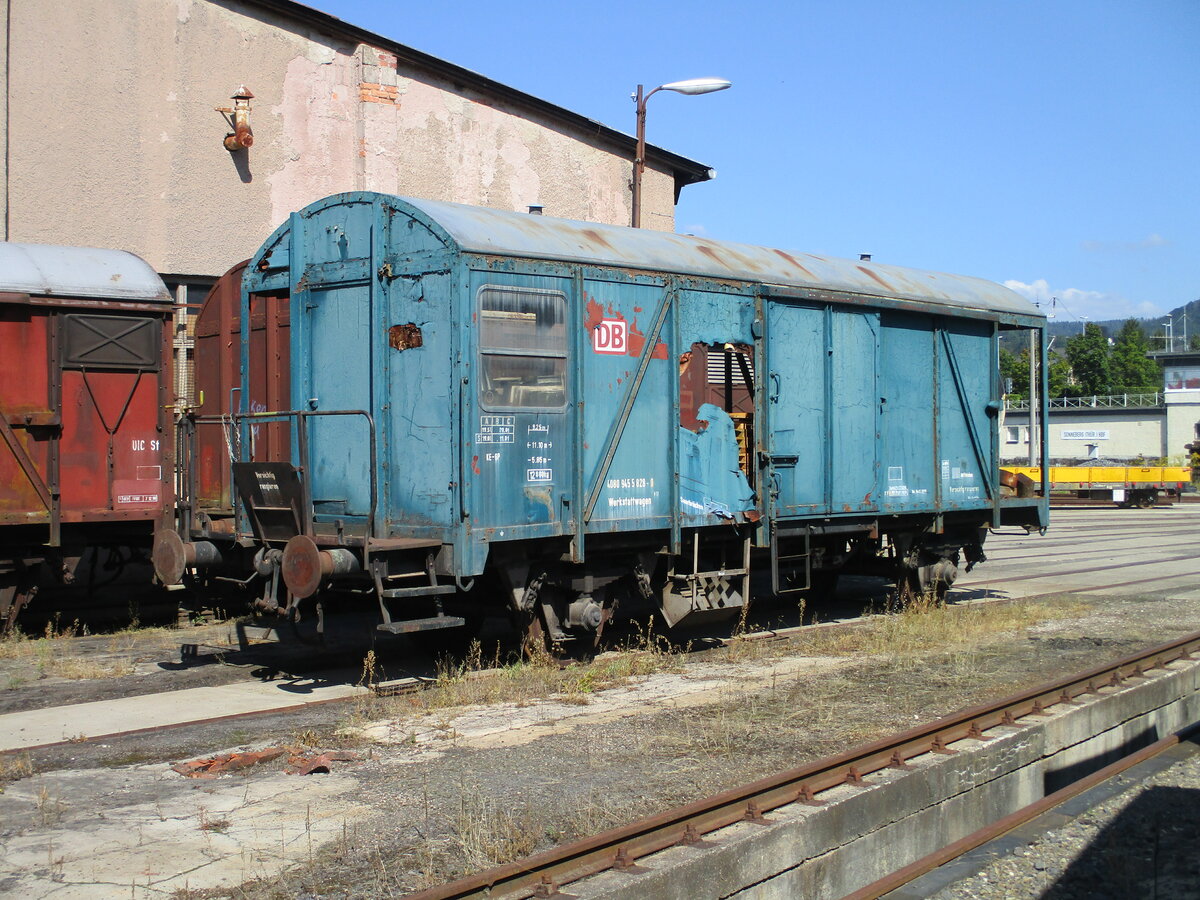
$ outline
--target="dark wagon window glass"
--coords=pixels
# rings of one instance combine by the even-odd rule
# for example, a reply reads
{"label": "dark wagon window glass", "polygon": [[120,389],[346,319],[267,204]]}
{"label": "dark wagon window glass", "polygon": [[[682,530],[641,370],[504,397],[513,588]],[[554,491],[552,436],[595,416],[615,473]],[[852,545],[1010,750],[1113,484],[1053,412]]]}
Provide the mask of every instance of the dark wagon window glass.
{"label": "dark wagon window glass", "polygon": [[565,405],[566,321],[566,299],[561,292],[511,289],[488,287],[480,291],[481,401],[489,408],[559,409]]}

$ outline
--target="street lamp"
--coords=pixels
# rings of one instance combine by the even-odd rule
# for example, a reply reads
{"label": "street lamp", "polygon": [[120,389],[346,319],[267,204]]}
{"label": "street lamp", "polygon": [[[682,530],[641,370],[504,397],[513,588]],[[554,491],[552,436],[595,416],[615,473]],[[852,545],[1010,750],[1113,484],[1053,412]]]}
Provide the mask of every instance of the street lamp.
{"label": "street lamp", "polygon": [[666,90],[688,95],[704,94],[723,90],[731,87],[731,81],[715,78],[697,78],[660,85],[647,93],[643,94],[644,86],[639,84],[634,98],[636,106],[637,124],[637,146],[633,172],[632,193],[632,227],[640,228],[641,212],[641,185],[645,154],[645,130],[646,104],[649,98],[659,91]]}
{"label": "street lamp", "polygon": [[1161,323],[1165,326],[1165,331],[1164,340],[1167,352],[1173,352],[1173,317],[1170,317]]}

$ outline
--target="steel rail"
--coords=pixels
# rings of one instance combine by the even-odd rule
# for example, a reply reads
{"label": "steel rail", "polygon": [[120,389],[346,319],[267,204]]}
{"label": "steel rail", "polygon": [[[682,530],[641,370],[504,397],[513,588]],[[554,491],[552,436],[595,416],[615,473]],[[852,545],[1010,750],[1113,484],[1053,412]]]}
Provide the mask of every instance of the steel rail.
{"label": "steel rail", "polygon": [[1055,808],[1070,799],[1176,746],[1200,731],[1200,725],[1195,725],[1167,736],[1106,766],[1099,770],[940,849],[844,897],[840,900],[873,900],[895,890],[980,846],[1004,835],[1023,824]]}
{"label": "steel rail", "polygon": [[764,814],[791,803],[820,804],[819,793],[843,785],[863,785],[865,777],[882,770],[908,767],[908,761],[929,753],[955,753],[949,745],[964,739],[989,740],[985,732],[1000,726],[1014,726],[1022,717],[1047,715],[1052,706],[1075,704],[1077,698],[1145,676],[1147,672],[1200,654],[1200,632],[1010,696],[994,704],[972,707],[917,728],[651,816],[621,827],[410,895],[410,900],[466,900],[470,898],[518,898],[554,896],[562,885],[611,869],[629,871],[638,859],[674,846],[700,844],[705,834],[739,822],[770,824]]}

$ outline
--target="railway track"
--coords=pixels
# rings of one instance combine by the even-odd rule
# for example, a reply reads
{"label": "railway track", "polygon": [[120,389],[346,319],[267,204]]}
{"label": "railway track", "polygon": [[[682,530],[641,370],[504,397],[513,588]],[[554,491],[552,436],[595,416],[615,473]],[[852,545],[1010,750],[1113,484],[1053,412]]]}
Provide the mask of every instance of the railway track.
{"label": "railway track", "polygon": [[955,842],[859,890],[845,896],[840,900],[875,900],[892,892],[990,842],[998,839],[1029,822],[1087,791],[1121,775],[1139,764],[1155,759],[1174,747],[1200,733],[1200,723],[1185,731],[1169,735],[1139,750],[1130,753],[1089,775]]}
{"label": "railway track", "polygon": [[[974,707],[880,741],[652,816],[619,828],[411,895],[411,900],[467,900],[471,898],[518,898],[555,896],[563,886],[611,869],[636,874],[638,860],[675,846],[701,844],[713,831],[742,822],[767,824],[770,812],[791,804],[821,804],[821,793],[845,785],[857,785],[881,770],[909,767],[911,761],[926,754],[953,753],[955,743],[966,739],[987,740],[992,730],[1046,714],[1049,710],[1124,683],[1200,653],[1200,632],[1080,673],[1024,691],[987,706]],[[878,892],[861,894],[862,898],[878,896],[902,883],[890,881],[871,887]]]}

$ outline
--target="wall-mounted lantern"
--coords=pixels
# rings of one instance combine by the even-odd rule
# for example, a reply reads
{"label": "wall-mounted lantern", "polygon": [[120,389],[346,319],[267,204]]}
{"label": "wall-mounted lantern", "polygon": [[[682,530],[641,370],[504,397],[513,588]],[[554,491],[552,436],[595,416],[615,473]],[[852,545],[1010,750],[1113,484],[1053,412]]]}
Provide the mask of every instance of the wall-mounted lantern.
{"label": "wall-mounted lantern", "polygon": [[231,98],[234,102],[234,106],[230,108],[219,107],[215,110],[223,114],[233,131],[224,138],[223,144],[228,151],[233,152],[250,148],[253,143],[254,139],[250,123],[250,102],[254,96],[244,85],[240,85],[235,94]]}

